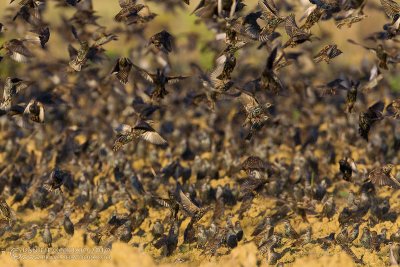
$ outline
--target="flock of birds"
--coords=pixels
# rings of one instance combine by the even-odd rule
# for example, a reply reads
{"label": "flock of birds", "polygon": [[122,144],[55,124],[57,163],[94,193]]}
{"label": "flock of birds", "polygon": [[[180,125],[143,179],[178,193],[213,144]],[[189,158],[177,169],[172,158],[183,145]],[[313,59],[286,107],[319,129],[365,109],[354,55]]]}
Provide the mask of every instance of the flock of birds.
{"label": "flock of birds", "polygon": [[[396,68],[400,58],[397,36],[400,32],[400,5],[394,0],[327,0],[289,1],[258,0],[258,5],[252,11],[243,0],[201,0],[191,14],[196,17],[196,25],[205,24],[213,38],[204,41],[197,31],[175,35],[166,29],[154,34],[149,26],[158,18],[151,8],[154,4],[165,13],[172,13],[190,4],[188,0],[119,0],[120,10],[114,17],[117,26],[113,28],[100,25],[91,0],[23,0],[17,3],[12,0],[0,23],[2,77],[6,73],[11,77],[3,77],[3,97],[0,104],[0,184],[1,244],[3,250],[16,245],[51,246],[74,235],[76,229],[83,229],[82,244],[112,247],[113,242],[120,241],[154,251],[162,259],[179,253],[186,247],[214,257],[228,253],[240,244],[252,242],[257,246],[260,257],[270,264],[284,264],[288,254],[308,254],[301,247],[319,246],[328,252],[337,245],[358,264],[369,263],[353,251],[353,247],[362,247],[381,256],[382,262],[398,265],[400,261],[400,227],[389,236],[386,228],[379,233],[371,228],[388,221],[396,228],[397,213],[390,205],[391,195],[384,197],[388,190],[400,189],[400,183],[394,173],[400,142],[397,121],[400,117],[400,100],[394,97],[399,88]],[[334,22],[338,30],[360,23],[369,15],[365,11],[384,11],[388,18],[381,31],[364,36],[366,45],[348,38],[348,42],[375,54],[374,60],[364,60],[361,66],[348,67],[330,63],[348,55],[335,44],[329,43],[331,33],[320,30],[321,37],[311,32],[319,24]],[[339,222],[339,231],[323,235],[313,232],[312,221]],[[47,23],[43,14],[53,8],[71,11],[72,16],[61,15],[60,25]],[[59,56],[51,50],[53,35],[61,39],[59,48],[68,43],[69,60]],[[201,55],[214,54],[212,70],[206,72],[200,65]],[[115,41],[130,49],[124,58],[122,50],[108,53],[105,47]],[[23,216],[33,210],[46,211],[47,217],[28,220]],[[270,204],[257,210],[253,204],[258,199],[268,199]],[[296,220],[309,225],[303,232],[295,227]],[[148,242],[133,242],[135,235]],[[105,220],[101,220],[103,214],[112,214]],[[304,15],[300,18],[295,16],[300,10]],[[262,59],[251,56],[266,54]]]}

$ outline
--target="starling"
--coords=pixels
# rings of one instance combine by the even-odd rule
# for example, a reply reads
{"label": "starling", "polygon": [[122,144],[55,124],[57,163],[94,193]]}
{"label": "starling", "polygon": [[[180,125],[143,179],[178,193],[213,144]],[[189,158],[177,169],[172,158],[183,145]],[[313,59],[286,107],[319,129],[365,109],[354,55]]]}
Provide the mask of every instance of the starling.
{"label": "starling", "polygon": [[7,111],[11,109],[12,103],[13,98],[22,90],[26,89],[28,87],[32,84],[32,82],[26,81],[24,81],[18,78],[13,78],[7,77],[4,85],[3,98],[0,104],[0,109]]}
{"label": "starling", "polygon": [[45,224],[45,226],[44,230],[42,234],[42,239],[43,241],[49,248],[52,247],[52,235],[50,231],[49,225],[47,224]]}
{"label": "starling", "polygon": [[[150,12],[148,6],[142,4],[138,4],[136,0],[119,0],[119,4],[121,8],[121,9],[117,14],[114,19],[118,22],[123,22],[128,25],[133,24],[146,22],[154,18],[156,14]],[[143,12],[146,8],[148,14],[144,12]]]}
{"label": "starling", "polygon": [[68,179],[70,178],[71,174],[67,171],[62,170],[56,167],[51,173],[49,179],[44,183],[43,188],[45,189],[49,192],[51,192],[55,190],[60,190],[62,193],[61,187],[67,180]]}
{"label": "starling", "polygon": [[146,121],[141,119],[140,118],[134,127],[124,124],[119,125],[115,130],[117,133],[117,138],[114,142],[113,151],[117,151],[121,149],[121,147],[133,141],[137,142],[141,139],[155,145],[166,145],[167,141],[149,125],[150,121]]}
{"label": "starling", "polygon": [[252,236],[257,236],[264,232],[268,233],[268,238],[273,235],[274,229],[273,225],[272,227],[271,217],[265,217],[256,227],[253,231],[251,235]]}
{"label": "starling", "polygon": [[65,231],[69,236],[73,236],[74,234],[74,225],[70,219],[69,215],[67,214],[65,214],[64,217],[63,226]]}
{"label": "starling", "polygon": [[168,84],[173,84],[187,78],[188,77],[182,76],[166,76],[164,72],[164,70],[157,69],[157,73],[150,73],[143,69],[135,65],[133,65],[134,67],[140,74],[144,78],[149,82],[153,84],[155,88],[154,88],[152,93],[151,94],[152,99],[157,99],[155,100],[163,99],[168,93],[168,92],[165,87]]}
{"label": "starling", "polygon": [[[264,178],[253,177],[249,177],[244,180],[240,187],[240,195],[242,198],[246,198],[251,196],[255,193],[259,193],[264,187],[264,186],[268,181],[268,180]],[[242,200],[242,206],[246,203],[245,199]]]}
{"label": "starling", "polygon": [[238,242],[239,242],[243,239],[244,233],[239,220],[235,222],[235,224],[234,228]]}
{"label": "starling", "polygon": [[160,238],[164,233],[164,226],[158,219],[153,225],[152,230],[152,234],[155,239],[158,238]]}
{"label": "starling", "polygon": [[132,232],[132,222],[131,220],[127,220],[121,227],[120,226],[117,230],[116,236],[118,236],[119,240],[125,243],[127,243],[131,240],[133,235]]}
{"label": "starling", "polygon": [[194,222],[192,219],[188,224],[184,231],[184,243],[186,244],[190,244],[195,242],[196,240],[196,232],[194,226]]}
{"label": "starling", "polygon": [[346,99],[346,111],[349,113],[351,113],[354,107],[354,105],[357,99],[358,89],[360,82],[358,82],[350,81],[349,84],[346,80],[346,88],[347,92]]}
{"label": "starling", "polygon": [[311,34],[308,32],[299,28],[296,23],[294,14],[290,14],[285,20],[285,30],[288,35],[289,35],[289,39],[283,47],[287,47],[289,46],[294,47],[299,44],[306,42],[306,41],[310,41]]}
{"label": "starling", "polygon": [[138,176],[136,175],[132,175],[130,179],[130,183],[132,186],[136,195],[143,196],[146,194],[146,193],[143,186],[142,182],[140,181]]}
{"label": "starling", "polygon": [[386,110],[388,114],[388,116],[390,116],[396,119],[400,119],[400,99],[394,99],[386,108]]}
{"label": "starling", "polygon": [[115,75],[122,84],[126,84],[128,82],[129,74],[133,65],[129,58],[122,57],[118,59],[111,73],[113,75]]}
{"label": "starling", "polygon": [[349,236],[348,236],[349,234],[346,226],[339,230],[341,231],[335,236],[335,241],[339,244],[341,245],[349,243]]}
{"label": "starling", "polygon": [[339,161],[340,168],[340,172],[341,172],[343,176],[343,180],[347,181],[351,181],[353,171],[356,172],[357,172],[357,167],[355,163],[352,159],[345,157]]}
{"label": "starling", "polygon": [[4,43],[0,46],[0,50],[5,49],[7,53],[6,55],[11,57],[14,60],[18,62],[27,62],[28,60],[29,59],[33,57],[33,55],[27,47],[25,46],[24,41],[16,39],[11,40]]}
{"label": "starling", "polygon": [[45,28],[44,26],[30,31],[27,36],[27,40],[32,40],[40,44],[42,48],[45,48],[46,43],[49,41],[50,36],[50,32],[49,27],[46,26]]}
{"label": "starling", "polygon": [[334,215],[336,211],[336,206],[334,200],[332,196],[331,196],[323,203],[322,216],[324,217],[328,217],[326,218],[331,219]]}
{"label": "starling", "polygon": [[174,39],[172,35],[166,31],[164,30],[154,35],[150,38],[149,44],[152,44],[161,51],[167,54],[171,52],[172,52],[173,47],[173,43]]}
{"label": "starling", "polygon": [[315,57],[314,55],[314,61],[317,63],[321,62],[323,60],[327,63],[329,64],[330,60],[342,54],[342,51],[338,49],[336,44],[334,45],[328,45],[323,48]]}
{"label": "starling", "polygon": [[306,11],[307,15],[306,21],[304,23],[300,28],[304,30],[309,30],[321,19],[325,12],[325,10],[321,8],[314,6],[312,6]]}
{"label": "starling", "polygon": [[260,82],[261,88],[265,90],[269,90],[276,93],[280,92],[284,87],[281,80],[275,72],[280,66],[279,65],[283,57],[283,53],[282,55],[278,57],[278,52],[279,46],[275,46],[272,50],[267,59],[267,61],[263,71],[261,75]]}
{"label": "starling", "polygon": [[382,114],[384,107],[384,103],[380,101],[379,101],[374,104],[374,105],[370,106],[366,112],[362,113],[360,113],[359,118],[359,134],[368,142],[368,138],[369,132],[372,126],[377,122],[383,119],[383,114]]}
{"label": "starling", "polygon": [[256,156],[249,156],[241,165],[242,170],[246,171],[249,175],[252,171],[263,171],[266,169],[266,165],[262,159]]}
{"label": "starling", "polygon": [[205,213],[209,211],[209,207],[204,207],[200,208],[195,205],[182,191],[183,190],[179,190],[179,194],[180,204],[182,208],[183,211],[191,217],[193,222],[197,222],[198,221],[202,218]]}
{"label": "starling", "polygon": [[364,248],[369,249],[371,248],[371,235],[370,230],[366,227],[364,227],[363,230],[363,232],[360,238],[360,243]]}
{"label": "starling", "polygon": [[380,186],[388,186],[396,189],[400,189],[400,183],[395,177],[391,175],[391,172],[394,167],[395,166],[391,164],[387,164],[382,167],[378,168],[375,169],[370,172],[368,177],[371,182],[375,185]]}
{"label": "starling", "polygon": [[0,198],[0,212],[3,218],[7,220],[9,223],[9,225],[14,218],[14,215],[12,210],[7,203],[3,198]]}
{"label": "starling", "polygon": [[38,225],[34,224],[33,224],[30,229],[30,230],[23,234],[25,235],[22,236],[23,240],[29,241],[35,238],[37,234]]}
{"label": "starling", "polygon": [[357,23],[361,21],[367,17],[367,15],[361,14],[354,14],[356,15],[351,15],[347,17],[336,20],[336,25],[338,29],[340,29],[345,25],[347,25],[348,28],[352,28],[350,27],[355,23]]}
{"label": "starling", "polygon": [[171,212],[171,214],[170,218],[176,220],[178,219],[179,204],[176,199],[175,195],[173,192],[169,192],[169,197],[168,199],[164,199],[154,196],[153,198],[158,204],[163,206],[169,208]]}
{"label": "starling", "polygon": [[226,81],[231,79],[231,74],[233,71],[236,65],[236,59],[233,53],[229,52],[226,52],[217,59],[217,66],[210,76],[211,80],[217,80]]}
{"label": "starling", "polygon": [[162,249],[163,252],[162,252],[164,256],[168,256],[172,255],[176,248],[178,243],[179,229],[179,225],[177,221],[175,221],[171,223],[171,224],[168,235],[163,235],[160,239],[155,242],[154,243],[154,247],[158,249]]}
{"label": "starling", "polygon": [[[266,24],[262,29],[260,33],[260,37],[271,35],[279,25],[285,21],[284,17],[279,16],[278,11],[273,1],[274,0],[258,0],[258,6],[260,7],[262,14],[261,18],[266,22]],[[266,41],[262,37],[260,41]]]}
{"label": "starling", "polygon": [[353,243],[357,238],[359,234],[359,229],[360,225],[361,224],[357,223],[353,226],[353,229],[349,232],[348,237],[348,241],[349,243]]}
{"label": "starling", "polygon": [[71,60],[69,62],[69,66],[74,70],[78,72],[81,71],[82,68],[86,63],[88,59],[89,50],[90,48],[88,42],[81,42],[79,51],[75,51],[73,47],[69,45],[69,52]]}
{"label": "starling", "polygon": [[398,265],[400,261],[400,246],[398,243],[394,243],[393,242],[389,243],[389,257],[391,266],[398,266]]}
{"label": "starling", "polygon": [[298,239],[300,236],[295,230],[288,220],[284,220],[284,227],[285,231],[284,233],[285,237],[292,239]]}
{"label": "starling", "polygon": [[229,24],[235,35],[231,37],[232,32],[228,32],[227,36],[232,42],[234,36],[240,39],[247,41],[248,39],[253,40],[262,41],[260,42],[265,42],[269,40],[270,36],[269,34],[272,34],[267,27],[261,28],[257,21],[259,19],[263,16],[261,12],[252,12],[244,17],[240,17],[237,19],[231,19]]}
{"label": "starling", "polygon": [[331,13],[336,13],[340,11],[341,10],[340,6],[340,2],[335,0],[309,0],[310,2],[310,3],[314,4],[319,8],[323,9],[328,12]]}
{"label": "starling", "polygon": [[233,229],[229,228],[226,234],[226,243],[228,247],[232,249],[236,247],[237,247],[238,243],[237,236]]}
{"label": "starling", "polygon": [[380,0],[382,6],[384,10],[388,17],[389,17],[393,20],[393,24],[397,22],[399,20],[400,16],[400,5],[394,0]]}
{"label": "starling", "polygon": [[269,118],[268,114],[268,110],[272,105],[268,103],[262,105],[252,96],[246,93],[242,93],[239,97],[239,100],[244,107],[246,114],[246,119],[242,126],[250,125],[250,131],[246,139],[250,140],[254,132],[260,130],[264,126],[266,122]]}
{"label": "starling", "polygon": [[23,115],[25,119],[26,122],[31,121],[39,123],[44,123],[44,118],[45,114],[44,105],[36,100],[31,100],[26,107],[23,113]]}

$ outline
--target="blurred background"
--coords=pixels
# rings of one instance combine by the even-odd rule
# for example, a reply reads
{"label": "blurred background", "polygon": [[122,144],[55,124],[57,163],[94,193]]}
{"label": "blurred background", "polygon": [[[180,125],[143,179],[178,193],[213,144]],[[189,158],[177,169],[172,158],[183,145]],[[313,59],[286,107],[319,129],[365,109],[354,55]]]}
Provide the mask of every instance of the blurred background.
{"label": "blurred background", "polygon": [[[381,30],[383,24],[389,20],[382,11],[378,0],[368,0],[368,4],[366,8],[366,13],[369,16],[362,21],[354,24],[350,29],[345,26],[339,30],[332,20],[320,22],[312,28],[313,34],[323,40],[316,41],[321,45],[314,47],[319,48],[334,41],[344,53],[341,57],[335,59],[335,64],[344,65],[358,65],[366,57],[371,60],[374,56],[359,47],[349,44],[346,39],[351,38],[362,43],[369,44],[363,40],[367,34]],[[197,17],[190,14],[201,0],[191,0],[190,6],[182,5],[183,8],[178,8],[170,10],[166,10],[167,5],[161,5],[149,0],[143,2],[149,6],[151,11],[157,14],[156,18],[150,22],[145,31],[146,38],[164,29],[173,33],[176,39],[178,50],[180,45],[184,42],[186,34],[196,34],[198,39],[198,46],[205,46],[213,35],[202,22],[197,22]],[[119,4],[117,0],[93,0],[94,9],[99,17],[98,24],[107,26],[108,30],[118,26],[118,24],[113,19],[120,9]],[[45,20],[50,21],[52,25],[58,25],[62,24],[61,16],[68,18],[74,13],[74,8],[59,8],[54,1],[49,1],[49,7],[45,15]],[[143,40],[132,39],[128,41],[121,37],[118,41],[107,44],[106,49],[109,56],[116,54],[127,54],[130,47],[143,43]],[[67,56],[67,43],[62,41],[59,34],[56,30],[52,29],[50,41],[47,46],[50,51],[56,53],[60,56]],[[205,51],[202,56],[185,54],[185,61],[195,58],[199,58],[200,63],[203,67],[212,68],[212,57]],[[294,10],[298,22],[310,4],[308,0],[299,0],[304,5],[296,5],[297,10]],[[8,0],[0,0],[0,8],[1,12],[0,19],[7,13],[6,7],[19,5],[17,0],[10,5]],[[244,3],[247,5],[243,13],[245,14],[253,10],[257,4],[257,0],[248,0]],[[259,60],[260,54],[265,56],[265,51],[257,49],[249,60]],[[181,55],[176,53],[171,55],[172,62],[181,60]],[[12,37],[23,37],[14,32],[12,33],[7,33],[7,38]],[[281,9],[280,11],[284,16],[293,11],[286,11]],[[278,31],[282,33],[284,27],[280,27]],[[275,1],[278,7],[281,5],[279,1]],[[0,38],[0,41],[3,41],[4,36]],[[261,67],[265,62],[260,62]],[[283,34],[284,39],[288,37]],[[324,64],[319,66],[326,67]]]}

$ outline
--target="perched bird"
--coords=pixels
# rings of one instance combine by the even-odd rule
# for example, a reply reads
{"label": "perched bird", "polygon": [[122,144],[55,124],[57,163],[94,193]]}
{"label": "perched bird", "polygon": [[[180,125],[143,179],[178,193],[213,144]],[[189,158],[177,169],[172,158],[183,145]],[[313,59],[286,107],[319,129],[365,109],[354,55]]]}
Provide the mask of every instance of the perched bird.
{"label": "perched bird", "polygon": [[42,239],[43,241],[49,248],[52,247],[52,241],[53,243],[52,236],[49,225],[47,224],[45,224],[45,226],[44,230],[42,234]]}
{"label": "perched bird", "polygon": [[152,234],[155,239],[161,237],[164,233],[164,226],[158,219],[153,225],[152,230]]}
{"label": "perched bird", "polygon": [[10,224],[14,218],[14,214],[12,210],[7,203],[3,198],[0,198],[0,212],[3,218],[6,219],[9,223]]}
{"label": "perched bird", "polygon": [[167,141],[149,125],[150,121],[146,121],[141,119],[139,119],[133,127],[126,124],[122,124],[118,126],[115,130],[117,133],[117,138],[114,142],[113,151],[117,151],[121,149],[121,147],[131,142],[137,142],[141,139],[155,145],[166,145]]}
{"label": "perched bird", "polygon": [[371,233],[368,227],[364,227],[360,238],[360,242],[361,246],[362,246],[367,249],[371,248]]}
{"label": "perched bird", "polygon": [[389,254],[390,264],[393,266],[397,266],[399,264],[400,260],[400,245],[397,243],[390,242],[389,245]]}
{"label": "perched bird", "polygon": [[63,227],[65,231],[69,236],[73,236],[74,234],[74,225],[71,220],[68,214],[64,214],[64,216]]}
{"label": "perched bird", "polygon": [[285,237],[292,239],[296,239],[300,237],[300,236],[295,230],[288,220],[284,220],[283,222],[285,231],[284,233]]}
{"label": "perched bird", "polygon": [[394,165],[390,164],[388,164],[378,168],[372,170],[369,174],[368,177],[371,182],[375,185],[380,186],[388,186],[396,189],[400,189],[400,183],[395,177],[391,175],[391,172],[394,167]]}
{"label": "perched bird", "polygon": [[336,205],[333,197],[331,196],[325,200],[323,204],[323,208],[321,213],[322,217],[326,217],[329,219],[331,219],[334,215],[336,212]]}
{"label": "perched bird", "polygon": [[38,225],[36,224],[32,224],[30,230],[24,233],[22,237],[23,239],[24,240],[29,241],[35,238],[37,234]]}

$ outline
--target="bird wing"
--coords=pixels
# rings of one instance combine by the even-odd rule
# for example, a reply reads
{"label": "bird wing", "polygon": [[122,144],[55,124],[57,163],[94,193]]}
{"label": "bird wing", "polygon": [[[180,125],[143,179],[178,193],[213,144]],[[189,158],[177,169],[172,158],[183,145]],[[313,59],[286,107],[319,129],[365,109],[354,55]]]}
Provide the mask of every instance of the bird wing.
{"label": "bird wing", "polygon": [[141,134],[140,138],[152,144],[157,145],[163,145],[167,144],[167,141],[159,134],[155,131],[145,131],[145,132]]}
{"label": "bird wing", "polygon": [[167,77],[167,83],[169,84],[173,84],[185,79],[189,77],[187,76],[169,76],[171,77]]}
{"label": "bird wing", "polygon": [[181,204],[183,207],[184,211],[188,213],[191,217],[192,216],[200,209],[181,191],[183,190],[179,190],[179,195]]}
{"label": "bird wing", "polygon": [[137,66],[138,65],[133,64],[133,66],[139,73],[143,78],[152,83],[154,83],[154,80],[151,74],[145,70]]}
{"label": "bird wing", "polygon": [[258,106],[258,103],[256,99],[252,96],[246,93],[242,93],[239,97],[239,100],[240,102],[244,107],[247,113],[249,113],[254,107]]}

